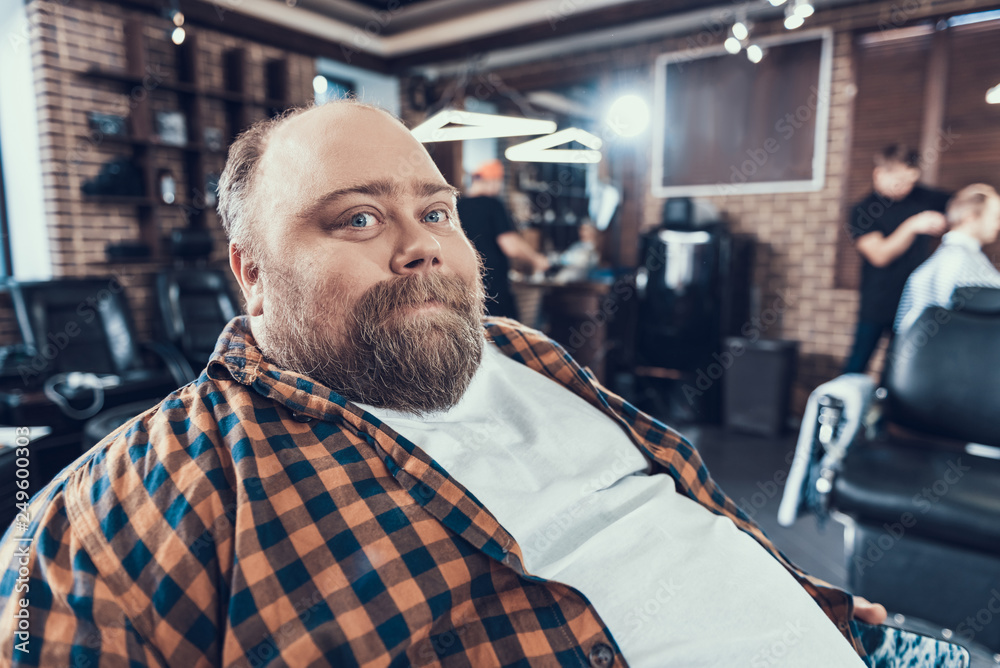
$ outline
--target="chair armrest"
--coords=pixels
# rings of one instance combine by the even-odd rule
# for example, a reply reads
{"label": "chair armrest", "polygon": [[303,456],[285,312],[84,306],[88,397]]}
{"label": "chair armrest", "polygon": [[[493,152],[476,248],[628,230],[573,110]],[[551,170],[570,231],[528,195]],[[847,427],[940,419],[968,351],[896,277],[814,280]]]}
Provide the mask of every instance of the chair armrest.
{"label": "chair armrest", "polygon": [[813,512],[823,520],[827,515],[827,496],[832,487],[832,482],[849,447],[858,437],[873,397],[875,382],[865,374],[845,374],[820,386],[810,395],[778,514],[778,522],[783,526],[791,526],[800,513]]}
{"label": "chair armrest", "polygon": [[142,349],[148,350],[158,356],[164,363],[173,380],[180,387],[194,380],[196,376],[190,364],[175,346],[161,342],[141,342]]}

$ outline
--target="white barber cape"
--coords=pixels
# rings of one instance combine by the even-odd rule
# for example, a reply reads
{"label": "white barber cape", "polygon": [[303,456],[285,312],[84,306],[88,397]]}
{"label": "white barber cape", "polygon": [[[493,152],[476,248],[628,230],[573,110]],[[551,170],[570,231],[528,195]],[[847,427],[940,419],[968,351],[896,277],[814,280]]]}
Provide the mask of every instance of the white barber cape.
{"label": "white barber cape", "polygon": [[619,425],[575,394],[486,344],[482,364],[461,401],[451,409],[422,417],[361,405],[434,458],[492,512],[522,547],[527,572],[577,588],[591,601],[632,667],[641,668],[725,666],[863,667],[864,663],[811,597],[775,559],[727,518],[716,515],[677,491],[668,474],[648,475],[648,462]]}

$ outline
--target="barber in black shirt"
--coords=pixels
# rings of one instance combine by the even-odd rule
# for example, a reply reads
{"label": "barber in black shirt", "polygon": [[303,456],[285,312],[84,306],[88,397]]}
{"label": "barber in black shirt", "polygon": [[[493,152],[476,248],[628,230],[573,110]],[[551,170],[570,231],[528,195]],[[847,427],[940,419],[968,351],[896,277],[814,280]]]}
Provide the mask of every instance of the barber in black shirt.
{"label": "barber in black shirt", "polygon": [[844,373],[863,373],[883,333],[891,335],[893,322],[901,295],[908,277],[930,255],[932,237],[940,236],[948,227],[943,214],[950,194],[917,185],[921,174],[918,154],[901,145],[890,145],[876,156],[873,177],[874,191],[853,208],[849,231],[863,260],[859,317],[852,351],[844,369]]}
{"label": "barber in black shirt", "polygon": [[459,218],[467,236],[482,256],[485,267],[484,284],[487,295],[487,310],[490,315],[520,319],[508,277],[510,264],[529,274],[544,271],[550,266],[548,260],[529,245],[515,228],[504,205],[499,198],[503,185],[504,168],[499,160],[492,160],[480,166],[472,176],[472,183],[465,196],[459,200],[457,206]]}

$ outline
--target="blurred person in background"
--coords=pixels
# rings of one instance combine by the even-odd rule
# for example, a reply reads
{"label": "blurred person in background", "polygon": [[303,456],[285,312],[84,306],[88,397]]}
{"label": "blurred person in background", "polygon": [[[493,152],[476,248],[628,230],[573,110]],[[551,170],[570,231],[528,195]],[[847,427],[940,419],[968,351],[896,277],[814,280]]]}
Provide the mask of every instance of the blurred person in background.
{"label": "blurred person in background", "polygon": [[876,155],[873,176],[873,192],[852,209],[849,232],[863,261],[858,322],[852,349],[843,373],[863,373],[883,334],[892,335],[892,327],[902,293],[908,277],[930,255],[932,238],[940,236],[947,228],[944,211],[950,194],[918,185],[921,174],[918,153],[901,144],[892,144]]}
{"label": "blurred person in background", "polygon": [[550,266],[545,256],[534,250],[516,229],[500,196],[503,189],[504,169],[500,160],[491,160],[479,166],[472,176],[472,181],[464,196],[457,202],[458,215],[465,233],[482,257],[485,268],[484,284],[487,296],[487,310],[490,315],[520,319],[508,276],[511,265],[527,274],[545,271]]}
{"label": "blurred person in background", "polygon": [[896,317],[895,331],[900,332],[912,325],[924,310],[931,306],[954,307],[952,294],[959,288],[987,288],[1000,289],[1000,273],[983,251],[981,247],[995,242],[1000,234],[1000,196],[993,187],[985,184],[973,184],[959,191],[949,203],[946,215],[950,230],[943,236],[941,245],[930,258],[916,269],[907,281]]}

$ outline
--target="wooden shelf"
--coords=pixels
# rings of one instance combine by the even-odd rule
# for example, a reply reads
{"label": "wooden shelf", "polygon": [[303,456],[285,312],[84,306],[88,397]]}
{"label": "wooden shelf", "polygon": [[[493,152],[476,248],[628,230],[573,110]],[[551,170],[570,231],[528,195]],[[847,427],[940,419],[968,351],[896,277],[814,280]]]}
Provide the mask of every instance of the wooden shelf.
{"label": "wooden shelf", "polygon": [[83,198],[84,202],[89,202],[107,204],[129,205],[136,206],[151,207],[162,203],[153,198],[144,196],[105,195],[93,195],[84,193]]}
{"label": "wooden shelf", "polygon": [[[141,20],[133,19],[125,24],[125,68],[119,69],[96,66],[83,71],[75,70],[76,75],[94,81],[112,82],[132,97],[128,119],[130,134],[126,136],[103,136],[103,142],[122,149],[141,172],[144,190],[154,196],[83,195],[83,202],[112,206],[135,206],[140,231],[139,240],[151,247],[152,255],[149,259],[128,261],[154,262],[162,260],[162,242],[160,231],[168,215],[164,209],[179,207],[190,226],[207,225],[206,212],[214,208],[184,205],[201,200],[211,174],[218,171],[217,156],[224,156],[228,150],[228,143],[260,115],[260,108],[270,115],[289,106],[288,64],[284,57],[254,64],[244,48],[231,48],[223,53],[223,78],[206,86],[203,53],[199,48],[197,35],[190,35],[174,52],[177,62],[169,68],[176,73],[174,81],[147,76],[150,53]],[[184,115],[188,135],[193,141],[180,146],[161,142],[156,134],[156,111],[160,110],[150,95],[130,95],[135,87],[176,93],[174,107]],[[204,144],[205,119],[209,112],[218,114],[218,102],[224,103],[224,119],[211,123],[223,132],[223,146],[215,151]],[[158,170],[168,165],[174,174],[179,201],[169,205],[159,200]],[[250,67],[264,69],[263,86],[251,85]]]}
{"label": "wooden shelf", "polygon": [[138,196],[104,195],[92,195],[84,194],[84,201],[103,204],[109,204],[135,206],[142,207],[162,207],[166,208],[183,207],[186,203],[177,201],[171,204],[166,203],[161,200],[154,197]]}
{"label": "wooden shelf", "polygon": [[123,137],[119,136],[105,135],[102,140],[109,143],[117,144],[127,146],[133,146],[150,147],[160,149],[168,149],[182,151],[192,153],[203,153],[224,155],[227,150],[223,148],[215,149],[210,149],[205,144],[197,142],[193,142],[182,145],[177,145],[164,143],[156,139],[144,139],[128,136]]}
{"label": "wooden shelf", "polygon": [[[187,82],[169,81],[162,80],[157,82],[153,88],[229,102],[256,106],[282,108],[290,105],[287,100],[272,98],[259,98],[248,94],[232,91],[201,88]],[[144,86],[144,77],[137,76],[124,71],[94,67],[81,73],[83,76],[117,82],[131,86]]]}

